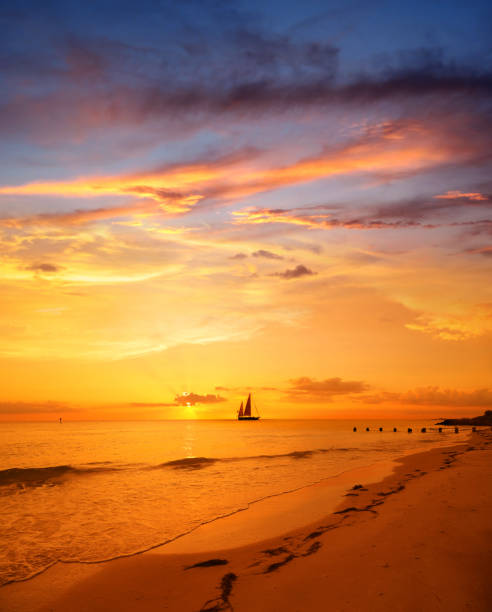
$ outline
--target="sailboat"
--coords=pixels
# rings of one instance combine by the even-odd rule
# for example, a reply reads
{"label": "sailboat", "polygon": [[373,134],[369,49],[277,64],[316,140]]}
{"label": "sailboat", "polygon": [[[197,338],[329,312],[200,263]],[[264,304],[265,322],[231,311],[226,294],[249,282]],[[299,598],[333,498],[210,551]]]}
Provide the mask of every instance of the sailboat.
{"label": "sailboat", "polygon": [[251,394],[249,394],[247,400],[246,405],[243,409],[243,403],[242,401],[238,412],[238,420],[259,420],[260,416],[253,416],[251,412]]}

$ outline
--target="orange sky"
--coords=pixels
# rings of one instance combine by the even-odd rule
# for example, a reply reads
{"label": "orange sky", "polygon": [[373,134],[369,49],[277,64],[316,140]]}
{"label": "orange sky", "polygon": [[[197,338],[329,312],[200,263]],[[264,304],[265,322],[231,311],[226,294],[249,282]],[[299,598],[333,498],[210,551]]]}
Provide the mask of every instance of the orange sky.
{"label": "orange sky", "polygon": [[[236,194],[215,208],[193,211],[199,200],[180,210],[166,211],[159,198],[141,199],[135,204],[78,209],[73,213],[20,215],[4,221],[2,271],[2,419],[43,419],[63,415],[65,419],[229,417],[249,390],[254,391],[265,417],[314,417],[377,416],[407,414],[477,413],[489,402],[491,299],[486,279],[488,262],[455,247],[448,222],[401,226],[354,219],[331,209],[259,208]],[[236,184],[247,184],[246,193],[275,195],[277,188],[328,178],[322,188],[329,191],[333,174],[356,179],[368,169],[396,171],[390,151],[385,158],[383,138],[372,161],[370,148],[363,149],[364,168],[346,163],[347,150],[325,156],[325,161],[302,162],[279,170],[245,169],[243,160],[227,166]],[[171,184],[166,172],[152,176],[152,188],[202,193],[204,182],[226,192],[222,170],[204,164],[197,173],[173,171]],[[3,187],[0,193],[73,197],[72,186],[83,184],[78,178],[71,182]],[[405,149],[406,135],[398,144],[396,168],[414,163],[413,142]],[[103,179],[116,194],[137,179]],[[442,193],[429,200],[470,199],[470,193]],[[199,395],[195,406],[185,406],[179,398],[184,392]],[[419,156],[418,163],[435,164],[434,154]],[[371,189],[371,178],[364,178],[360,196]],[[297,392],[297,380],[306,379],[302,393]]]}
{"label": "orange sky", "polygon": [[[479,414],[492,405],[492,332],[490,135],[479,82],[473,91],[457,83],[451,94],[429,78],[416,92],[389,77],[321,88],[314,100],[306,83],[290,83],[291,106],[272,87],[260,96],[221,106],[208,89],[190,110],[162,106],[143,111],[143,85],[114,89],[122,106],[109,113],[106,98],[91,80],[53,72],[66,88],[49,85],[44,103],[33,94],[29,80],[17,82],[19,110],[29,108],[29,130],[21,135],[2,124],[11,148],[0,174],[0,420],[216,418],[232,417],[247,393],[252,391],[265,418],[294,418],[416,415]],[[79,111],[54,123],[48,108],[63,109],[80,90],[85,94]]]}

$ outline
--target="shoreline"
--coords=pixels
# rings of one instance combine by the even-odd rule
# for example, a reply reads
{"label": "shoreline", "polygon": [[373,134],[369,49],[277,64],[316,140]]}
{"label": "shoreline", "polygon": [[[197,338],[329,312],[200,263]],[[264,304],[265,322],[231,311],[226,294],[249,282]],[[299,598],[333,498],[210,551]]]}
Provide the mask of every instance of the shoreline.
{"label": "shoreline", "polygon": [[[381,480],[390,475],[397,465],[399,460],[405,456],[427,451],[417,451],[411,448],[394,457],[357,467],[352,467],[293,488],[270,494],[247,502],[245,506],[234,509],[224,514],[213,517],[167,539],[130,552],[126,552],[97,560],[56,560],[24,577],[0,582],[0,589],[7,585],[31,581],[57,565],[92,566],[104,565],[115,561],[135,557],[156,551],[166,555],[177,550],[191,551],[204,550],[213,550],[221,548],[220,543],[226,541],[230,548],[229,540],[220,529],[214,529],[213,537],[207,537],[210,526],[217,522],[219,526],[227,525],[228,520],[244,512],[248,512],[248,518],[255,514],[258,504],[260,520],[264,520],[266,514],[262,511],[265,506],[276,504],[288,519],[280,525],[277,520],[267,527],[263,526],[265,540],[298,528],[323,517],[330,509],[335,507],[337,502],[344,494],[346,483],[351,477],[364,479],[369,483]],[[253,536],[237,532],[234,547],[239,547],[262,539],[257,533]],[[308,493],[318,491],[323,499],[317,500],[324,505],[321,512],[313,512]],[[292,510],[300,510],[294,502],[296,494],[300,496],[304,512],[302,521]],[[451,441],[440,441],[427,450],[446,446]],[[206,538],[207,545],[197,548],[197,543],[203,542],[202,533]],[[453,445],[465,444],[467,440],[453,441]],[[279,533],[272,534],[271,529]]]}
{"label": "shoreline", "polygon": [[[0,605],[3,600],[8,610],[19,612],[39,610],[147,610],[162,609],[164,600],[170,610],[228,609],[229,602],[219,598],[218,607],[202,607],[219,592],[234,600],[234,609],[240,609],[247,593],[242,592],[242,585],[251,581],[251,576],[266,576],[269,583],[285,574],[289,568],[324,554],[324,541],[335,536],[341,527],[357,529],[357,524],[380,516],[388,502],[425,480],[422,476],[444,476],[459,457],[475,452],[474,444],[488,451],[492,438],[491,432],[481,431],[464,442],[405,455],[395,462],[352,470],[291,492],[264,499],[251,505],[247,512],[238,512],[226,518],[216,519],[167,544],[133,556],[100,563],[58,563],[26,581],[11,583],[0,588]],[[255,605],[255,609],[274,610],[265,603],[265,607]],[[259,580],[255,580],[250,592],[257,590]],[[293,610],[286,601],[281,609]],[[360,482],[365,486],[354,489]],[[276,572],[285,566],[285,571]]]}
{"label": "shoreline", "polygon": [[[175,542],[182,539],[195,550],[195,532],[206,533],[209,525],[217,522],[222,525],[237,514],[248,512],[248,517],[257,514],[256,505],[262,508],[275,503],[274,498],[278,498],[277,506],[281,507],[286,519],[280,524],[274,520],[267,530],[264,525],[264,537],[269,538],[291,530],[317,519],[320,513],[313,512],[314,504],[309,503],[307,491],[318,491],[322,499],[318,500],[328,511],[343,494],[345,479],[350,479],[351,475],[365,479],[369,482],[382,479],[391,473],[400,458],[406,455],[424,451],[413,449],[408,449],[390,457],[357,467],[351,466],[343,470],[297,486],[291,489],[282,490],[248,501],[241,507],[234,508],[223,514],[212,517],[182,532],[172,535],[168,539],[155,542],[134,550],[92,560],[75,559],[71,560],[55,560],[25,576],[0,582],[0,589],[6,585],[29,581],[44,573],[56,565],[100,565],[162,549],[163,554],[175,550]],[[238,532],[236,535],[235,548],[259,540],[258,535],[244,539],[244,534]],[[61,465],[31,469],[44,471],[53,470],[80,470],[77,466]],[[220,548],[219,542],[226,540],[218,528],[214,537],[208,540],[214,549]],[[296,497],[297,493],[302,500],[304,520],[297,518],[300,507],[291,503]],[[431,448],[449,445],[451,440],[434,440]],[[455,444],[465,443],[465,439],[451,441]],[[187,550],[186,546],[182,546],[178,543],[178,550]],[[32,468],[12,468],[16,470],[28,470]],[[264,513],[260,510],[260,518],[264,519]],[[471,429],[462,433],[470,435]],[[327,512],[322,511],[321,517]],[[374,421],[380,424],[380,419]],[[232,459],[226,458],[217,461]],[[427,427],[428,431],[433,428]]]}

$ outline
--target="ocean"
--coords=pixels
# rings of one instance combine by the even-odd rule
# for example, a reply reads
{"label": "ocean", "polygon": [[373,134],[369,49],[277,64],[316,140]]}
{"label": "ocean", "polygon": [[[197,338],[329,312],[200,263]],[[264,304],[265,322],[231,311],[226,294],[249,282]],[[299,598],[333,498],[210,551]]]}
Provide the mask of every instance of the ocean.
{"label": "ocean", "polygon": [[[468,434],[464,429],[457,435],[452,427],[439,434],[431,421],[262,420],[255,422],[239,422],[230,420],[201,421],[46,423],[0,424],[0,584],[28,578],[57,562],[96,562],[131,554],[164,544],[206,523],[238,511],[248,511],[248,503],[308,486],[352,469],[394,459],[410,452],[464,440]],[[407,426],[413,427],[413,434],[407,434]]]}

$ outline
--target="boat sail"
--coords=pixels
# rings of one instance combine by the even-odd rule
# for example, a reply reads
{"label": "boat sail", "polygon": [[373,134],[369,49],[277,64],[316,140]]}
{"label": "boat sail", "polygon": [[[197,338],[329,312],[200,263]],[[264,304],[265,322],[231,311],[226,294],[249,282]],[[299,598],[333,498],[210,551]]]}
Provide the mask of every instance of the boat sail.
{"label": "boat sail", "polygon": [[241,404],[238,414],[238,420],[259,420],[259,415],[257,416],[252,415],[251,400],[251,394],[249,394],[247,400],[246,405],[243,409],[243,401]]}

